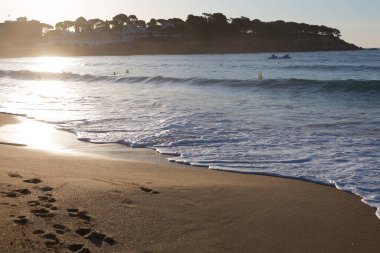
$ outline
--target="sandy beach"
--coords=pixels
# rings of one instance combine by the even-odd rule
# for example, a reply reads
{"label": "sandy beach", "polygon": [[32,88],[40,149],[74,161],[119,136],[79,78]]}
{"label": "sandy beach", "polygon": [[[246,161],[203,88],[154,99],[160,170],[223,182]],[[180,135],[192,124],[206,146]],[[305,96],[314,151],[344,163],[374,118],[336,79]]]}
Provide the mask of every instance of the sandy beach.
{"label": "sandy beach", "polygon": [[[380,221],[375,215],[375,209],[363,204],[359,197],[325,186],[302,181],[263,176],[219,172],[162,162],[123,160],[84,154],[63,154],[34,149],[27,146],[13,146],[0,139],[0,187],[0,221],[1,231],[0,252],[283,252],[380,252]],[[0,126],[18,123],[17,117],[0,114]]]}

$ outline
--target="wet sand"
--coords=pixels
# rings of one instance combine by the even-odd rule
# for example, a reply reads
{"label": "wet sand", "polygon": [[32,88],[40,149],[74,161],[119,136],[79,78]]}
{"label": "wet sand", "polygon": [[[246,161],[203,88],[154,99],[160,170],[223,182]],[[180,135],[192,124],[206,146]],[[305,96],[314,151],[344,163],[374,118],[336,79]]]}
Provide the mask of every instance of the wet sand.
{"label": "wet sand", "polygon": [[[375,209],[363,204],[357,196],[326,186],[295,180],[261,176],[219,172],[162,162],[162,157],[149,160],[132,152],[125,161],[103,156],[42,151],[26,146],[12,146],[0,139],[0,197],[1,231],[0,252],[380,252],[380,221],[375,215]],[[0,114],[0,125],[17,123],[17,118],[9,115]],[[78,142],[71,136],[73,143]]]}

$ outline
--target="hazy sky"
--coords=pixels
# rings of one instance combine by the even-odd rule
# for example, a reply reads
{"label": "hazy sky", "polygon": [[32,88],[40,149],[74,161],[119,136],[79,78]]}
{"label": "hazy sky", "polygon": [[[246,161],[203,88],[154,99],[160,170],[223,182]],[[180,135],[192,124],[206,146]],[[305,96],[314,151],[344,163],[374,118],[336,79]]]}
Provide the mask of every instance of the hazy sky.
{"label": "hazy sky", "polygon": [[134,14],[140,19],[148,21],[152,18],[168,18],[177,17],[185,20],[188,14],[200,15],[204,12],[212,13],[217,12],[223,12],[228,18],[244,16],[265,21],[273,21],[278,20],[291,21],[330,26],[340,30],[345,40],[363,47],[380,47],[380,0],[192,0],[188,1],[180,0],[1,0],[0,21],[13,20],[18,17],[25,16],[29,19],[34,19],[53,25],[62,20],[74,20],[82,15],[87,19],[93,18],[110,19],[121,12],[129,15]]}

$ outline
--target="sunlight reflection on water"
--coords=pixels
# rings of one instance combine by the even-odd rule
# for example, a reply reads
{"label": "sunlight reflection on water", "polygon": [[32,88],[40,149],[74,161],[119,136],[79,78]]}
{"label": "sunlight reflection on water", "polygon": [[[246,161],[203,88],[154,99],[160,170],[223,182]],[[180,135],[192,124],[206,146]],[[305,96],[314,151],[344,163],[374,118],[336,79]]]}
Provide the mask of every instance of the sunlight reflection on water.
{"label": "sunlight reflection on water", "polygon": [[31,66],[30,70],[32,71],[39,72],[55,72],[59,73],[64,71],[71,63],[71,62],[70,58],[60,57],[39,57],[34,59],[34,64]]}
{"label": "sunlight reflection on water", "polygon": [[55,142],[56,144],[55,135],[55,129],[54,125],[45,124],[43,123],[26,118],[20,118],[22,124],[7,125],[1,128],[1,133],[0,137],[2,139],[16,143],[23,144],[33,148],[40,148],[55,149]]}

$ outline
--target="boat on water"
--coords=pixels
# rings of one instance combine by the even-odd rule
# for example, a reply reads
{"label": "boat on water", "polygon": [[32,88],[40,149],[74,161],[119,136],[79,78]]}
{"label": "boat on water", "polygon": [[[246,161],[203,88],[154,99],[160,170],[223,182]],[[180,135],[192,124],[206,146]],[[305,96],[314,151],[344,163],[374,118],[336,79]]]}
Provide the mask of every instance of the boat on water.
{"label": "boat on water", "polygon": [[269,57],[267,58],[270,59],[290,59],[293,57],[288,56],[290,55],[278,56],[274,54],[273,54]]}

